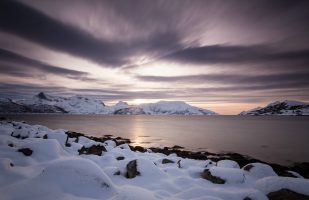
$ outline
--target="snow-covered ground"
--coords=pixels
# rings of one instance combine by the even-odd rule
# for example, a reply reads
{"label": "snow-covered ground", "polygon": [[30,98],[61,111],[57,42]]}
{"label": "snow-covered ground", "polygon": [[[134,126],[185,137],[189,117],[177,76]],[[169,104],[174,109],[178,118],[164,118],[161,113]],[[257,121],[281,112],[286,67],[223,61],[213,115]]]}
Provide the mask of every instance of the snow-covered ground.
{"label": "snow-covered ground", "polygon": [[297,172],[292,173],[300,178],[279,177],[270,166],[260,163],[253,163],[241,168],[234,160],[223,160],[216,162],[209,160],[197,160],[181,158],[174,154],[168,155],[153,153],[149,150],[144,153],[131,151],[130,147],[126,144],[116,146],[115,141],[96,142],[84,136],[73,135],[69,137],[64,130],[52,130],[46,127],[38,125],[30,125],[20,122],[14,122],[0,121],[0,199],[17,199],[75,199],[82,200],[99,199],[122,200],[169,199],[216,200],[224,199],[231,200],[268,200],[267,194],[284,188],[305,195],[309,195],[309,180],[302,178]]}
{"label": "snow-covered ground", "polygon": [[48,95],[42,92],[29,99],[14,101],[10,99],[0,98],[0,113],[58,113],[81,114],[125,115],[215,115],[216,113],[212,111],[192,106],[184,102],[180,101],[160,101],[156,103],[152,103],[137,105],[129,105],[125,102],[121,101],[114,105],[110,106],[105,105],[102,101],[97,99],[93,97],[77,96],[67,97],[60,97]]}
{"label": "snow-covered ground", "polygon": [[241,112],[240,115],[309,115],[309,104],[305,102],[295,101],[286,100],[284,101],[279,101],[273,102],[264,107],[259,107],[246,111]]}

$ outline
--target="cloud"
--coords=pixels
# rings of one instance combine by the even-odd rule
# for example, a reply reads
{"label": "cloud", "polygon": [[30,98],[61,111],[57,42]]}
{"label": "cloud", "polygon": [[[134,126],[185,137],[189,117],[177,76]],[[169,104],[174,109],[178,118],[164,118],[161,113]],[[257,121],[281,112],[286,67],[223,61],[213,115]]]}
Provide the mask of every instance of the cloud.
{"label": "cloud", "polygon": [[218,83],[222,85],[241,85],[239,86],[247,85],[245,86],[252,85],[265,85],[265,88],[267,88],[269,84],[275,84],[296,83],[300,85],[309,87],[309,72],[302,72],[300,73],[296,73],[274,74],[256,75],[234,74],[208,74],[196,75],[174,76],[136,76],[136,78],[142,81],[155,82],[170,82],[189,83],[193,84],[194,83],[202,83],[206,84],[213,83]]}
{"label": "cloud", "polygon": [[230,65],[234,68],[236,64],[251,64],[251,66],[255,64],[262,64],[275,65],[280,67],[293,64],[302,65],[309,65],[309,49],[302,50],[288,51],[279,51],[270,47],[266,45],[250,46],[238,46],[216,45],[207,46],[192,48],[188,48],[171,54],[161,59],[165,60],[169,60],[174,61],[181,63],[181,62],[199,64],[221,64]]}
{"label": "cloud", "polygon": [[15,76],[19,76],[21,75],[29,77],[33,77],[37,75],[36,71],[39,71],[41,75],[42,74],[46,75],[47,74],[52,74],[62,76],[73,79],[83,79],[81,78],[87,79],[88,74],[89,73],[76,70],[73,70],[55,66],[47,64],[43,62],[29,58],[23,56],[7,50],[3,49],[0,48],[0,73],[3,74],[11,75]]}
{"label": "cloud", "polygon": [[172,32],[162,32],[152,35],[145,39],[132,42],[113,42],[100,38],[101,39],[95,37],[89,33],[77,27],[56,20],[39,11],[19,2],[7,0],[4,0],[0,2],[0,30],[11,33],[54,50],[63,52],[90,60],[100,64],[104,64],[110,67],[118,67],[131,62],[132,58],[142,53],[149,52],[150,54],[155,53],[161,50],[166,51],[180,47],[177,34]]}

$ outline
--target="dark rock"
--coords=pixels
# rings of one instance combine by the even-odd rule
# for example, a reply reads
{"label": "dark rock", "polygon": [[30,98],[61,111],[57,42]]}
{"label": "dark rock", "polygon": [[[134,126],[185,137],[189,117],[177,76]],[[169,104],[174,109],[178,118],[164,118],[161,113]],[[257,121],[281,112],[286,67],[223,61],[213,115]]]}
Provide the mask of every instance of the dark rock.
{"label": "dark rock", "polygon": [[14,167],[14,164],[12,163],[9,164],[11,165],[9,166]]}
{"label": "dark rock", "polygon": [[133,160],[128,163],[126,169],[127,167],[127,171],[126,176],[128,179],[134,178],[138,175],[140,174],[137,170],[137,161],[135,160]]}
{"label": "dark rock", "polygon": [[116,171],[113,175],[120,175],[122,173],[120,171]]}
{"label": "dark rock", "polygon": [[308,196],[301,194],[295,192],[288,189],[281,189],[281,190],[274,192],[272,192],[267,195],[270,200],[309,200],[309,196]]}
{"label": "dark rock", "polygon": [[135,147],[130,146],[131,150],[133,151],[146,152],[147,150],[143,147],[139,146],[135,146]]}
{"label": "dark rock", "polygon": [[174,163],[174,161],[167,159],[164,158],[162,161],[162,164],[173,163]]}
{"label": "dark rock", "polygon": [[48,139],[48,137],[46,133],[43,137],[43,139]]}
{"label": "dark rock", "polygon": [[202,178],[203,178],[212,182],[212,183],[219,184],[224,184],[225,182],[225,180],[224,180],[219,177],[213,176],[209,170],[207,169],[205,169],[201,174]]}
{"label": "dark rock", "polygon": [[246,197],[242,200],[253,200],[249,197]]}
{"label": "dark rock", "polygon": [[79,151],[78,149],[78,151],[80,155],[83,154],[87,154],[87,155],[91,154],[100,156],[102,155],[102,151],[105,151],[106,153],[106,150],[104,146],[100,145],[92,145],[91,147],[87,148],[83,146]]}
{"label": "dark rock", "polygon": [[177,161],[178,167],[178,168],[182,168],[181,164],[181,160],[179,160]]}
{"label": "dark rock", "polygon": [[290,168],[291,171],[293,171],[297,172],[305,178],[309,179],[309,163],[305,162],[301,163],[295,163],[293,167]]}
{"label": "dark rock", "polygon": [[6,117],[2,117],[1,115],[0,120],[0,121],[7,120],[7,118]]}
{"label": "dark rock", "polygon": [[184,147],[177,145],[175,145],[171,148],[176,149],[184,149]]}
{"label": "dark rock", "polygon": [[31,156],[33,152],[31,149],[27,148],[22,148],[17,150],[19,151],[17,152],[20,152],[24,154],[26,156]]}
{"label": "dark rock", "polygon": [[251,164],[249,164],[243,167],[245,168],[242,168],[246,171],[250,171],[254,166]]}
{"label": "dark rock", "polygon": [[13,143],[9,143],[8,146],[10,147],[14,147]]}
{"label": "dark rock", "polygon": [[120,160],[124,160],[126,158],[122,156],[120,156],[115,159]]}

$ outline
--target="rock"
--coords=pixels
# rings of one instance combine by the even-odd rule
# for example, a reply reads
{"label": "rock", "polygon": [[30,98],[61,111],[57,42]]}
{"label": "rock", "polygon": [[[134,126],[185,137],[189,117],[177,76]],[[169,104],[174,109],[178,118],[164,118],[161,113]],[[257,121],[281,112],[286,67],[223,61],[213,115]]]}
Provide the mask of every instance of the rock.
{"label": "rock", "polygon": [[309,196],[308,196],[301,194],[295,192],[288,189],[281,189],[281,190],[274,192],[272,192],[267,195],[270,200],[309,200]]}
{"label": "rock", "polygon": [[294,164],[293,168],[292,166],[290,170],[295,171],[297,172],[305,178],[309,179],[309,164],[308,162],[304,162],[302,163],[298,163]]}
{"label": "rock", "polygon": [[138,175],[140,174],[137,170],[137,160],[133,160],[128,163],[126,169],[127,167],[127,171],[126,176],[128,179],[134,178]]}
{"label": "rock", "polygon": [[142,152],[146,152],[147,151],[144,147],[138,146],[134,146],[136,147],[131,147],[131,150],[136,151]]}
{"label": "rock", "polygon": [[120,160],[124,160],[126,158],[122,156],[120,156],[115,159]]}
{"label": "rock", "polygon": [[175,162],[173,161],[165,158],[162,160],[162,164],[173,163]]}
{"label": "rock", "polygon": [[10,147],[14,147],[13,143],[9,143],[8,146]]}
{"label": "rock", "polygon": [[43,139],[48,139],[48,137],[46,133],[43,137]]}
{"label": "rock", "polygon": [[19,151],[17,152],[20,152],[24,154],[26,156],[31,156],[33,152],[31,149],[27,148],[22,148],[17,150]]}
{"label": "rock", "polygon": [[249,197],[246,197],[242,200],[253,200]]}
{"label": "rock", "polygon": [[14,164],[12,163],[9,164],[11,165],[9,166],[14,167]]}
{"label": "rock", "polygon": [[171,148],[176,149],[184,149],[184,147],[177,145],[175,145]]}
{"label": "rock", "polygon": [[116,171],[113,175],[120,175],[122,173],[120,171]]}
{"label": "rock", "polygon": [[219,177],[213,176],[209,170],[210,169],[205,169],[201,174],[202,178],[203,178],[212,182],[212,183],[219,184],[224,184],[225,182],[226,181],[222,179]]}
{"label": "rock", "polygon": [[250,169],[254,167],[252,164],[249,164],[243,167],[245,168],[242,168],[246,171],[250,171]]}
{"label": "rock", "polygon": [[77,151],[79,151],[79,155],[83,154],[87,154],[87,155],[91,154],[100,156],[102,155],[102,151],[105,151],[106,153],[106,150],[104,146],[100,145],[92,145],[91,147],[87,148],[83,146],[80,150]]}

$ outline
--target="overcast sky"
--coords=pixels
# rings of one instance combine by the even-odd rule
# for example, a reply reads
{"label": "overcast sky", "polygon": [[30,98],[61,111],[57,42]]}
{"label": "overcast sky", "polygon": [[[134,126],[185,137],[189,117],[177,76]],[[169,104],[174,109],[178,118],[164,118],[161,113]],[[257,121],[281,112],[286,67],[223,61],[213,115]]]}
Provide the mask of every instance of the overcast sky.
{"label": "overcast sky", "polygon": [[309,1],[259,0],[187,0],[115,0],[107,1],[55,0],[51,1],[33,0],[14,1],[0,0],[0,97],[27,98],[41,91],[54,95],[96,95],[108,104],[122,100],[130,103],[153,102],[160,100],[182,100],[194,105],[210,109],[222,114],[236,114],[243,110],[266,104],[271,101],[289,99],[294,100],[309,101]]}

